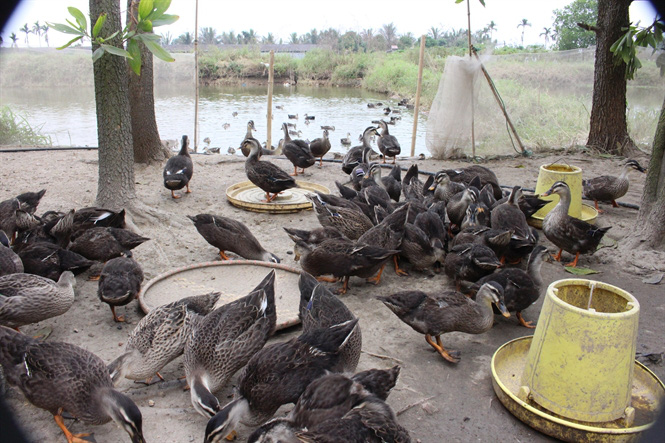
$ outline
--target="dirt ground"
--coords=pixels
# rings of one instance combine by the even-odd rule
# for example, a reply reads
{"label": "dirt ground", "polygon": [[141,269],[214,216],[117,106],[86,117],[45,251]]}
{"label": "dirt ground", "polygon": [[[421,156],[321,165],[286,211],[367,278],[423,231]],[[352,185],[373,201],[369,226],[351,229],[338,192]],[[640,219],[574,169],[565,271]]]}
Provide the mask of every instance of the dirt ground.
{"label": "dirt ground", "polygon": [[[497,348],[507,341],[534,333],[518,325],[516,318],[496,318],[494,329],[480,336],[453,332],[442,337],[445,345],[462,351],[462,360],[456,366],[445,361],[429,347],[422,336],[403,323],[373,296],[414,288],[433,291],[450,285],[444,274],[430,275],[413,271],[405,278],[386,271],[379,286],[368,285],[356,278],[351,279],[352,288],[342,299],[360,319],[363,335],[363,353],[357,370],[401,366],[401,375],[387,402],[397,411],[399,422],[409,430],[414,441],[427,442],[454,441],[547,441],[552,440],[520,422],[507,411],[496,398],[491,386],[490,359]],[[162,165],[136,167],[136,191],[141,202],[166,216],[163,220],[135,218],[140,233],[152,239],[135,249],[135,257],[143,267],[147,281],[168,270],[194,263],[219,260],[216,250],[202,239],[187,216],[205,212],[232,217],[247,224],[266,249],[280,257],[283,264],[299,268],[290,253],[293,245],[281,227],[317,228],[318,222],[313,211],[278,215],[250,213],[231,206],[225,198],[226,187],[245,179],[243,158],[229,155],[196,155],[192,193],[174,201],[162,184]],[[38,215],[47,210],[66,210],[94,205],[97,182],[97,153],[93,151],[61,151],[57,152],[0,153],[4,170],[0,185],[0,201],[26,191],[48,189],[38,209]],[[609,247],[582,258],[579,265],[601,271],[587,278],[614,284],[632,293],[641,305],[637,352],[664,353],[665,295],[662,284],[645,284],[643,280],[665,270],[665,259],[656,253],[631,254]],[[53,331],[48,340],[66,341],[84,347],[110,362],[122,352],[127,335],[143,315],[135,302],[117,311],[129,320],[124,324],[114,324],[109,309],[96,297],[97,283],[87,281],[87,273],[77,277],[77,300],[69,312],[57,318],[24,328],[24,333],[33,334],[48,325]],[[207,420],[195,412],[178,376],[184,375],[182,360],[178,358],[161,372],[167,381],[147,387],[123,379],[117,388],[131,396],[143,413],[144,436],[148,442],[179,442],[202,441]],[[34,442],[65,441],[50,414],[29,404],[16,388],[10,388],[5,396]],[[501,184],[535,188],[539,166],[561,160],[562,154],[496,161],[485,164],[496,172]],[[607,236],[619,241],[633,229],[637,213],[634,209],[602,206],[607,212],[599,217],[597,224],[612,227]],[[564,157],[567,163],[581,167],[585,178],[608,173],[619,175],[621,161],[575,154]],[[71,425],[72,432],[93,431],[98,442],[128,441],[128,435],[113,423],[92,427],[78,422]],[[346,180],[338,163],[324,163],[323,168],[309,168],[304,179],[335,189],[334,180]],[[545,286],[555,280],[574,277],[558,263],[543,264]],[[639,204],[645,177],[634,173],[628,194],[620,201]],[[468,165],[468,163],[426,160],[415,160],[423,172]],[[286,340],[300,333],[298,326],[277,334],[271,341]],[[529,320],[537,320],[543,297],[523,314]],[[648,367],[665,381],[665,366],[651,363]],[[217,394],[223,404],[233,391],[230,385]],[[286,170],[291,165],[283,158],[274,161]],[[250,430],[240,427],[238,436],[244,441]],[[414,160],[402,159],[398,163],[407,168]],[[291,405],[279,409],[278,416],[291,410]],[[554,247],[541,235],[542,241],[555,253]],[[647,158],[637,158],[643,164],[648,164]]]}

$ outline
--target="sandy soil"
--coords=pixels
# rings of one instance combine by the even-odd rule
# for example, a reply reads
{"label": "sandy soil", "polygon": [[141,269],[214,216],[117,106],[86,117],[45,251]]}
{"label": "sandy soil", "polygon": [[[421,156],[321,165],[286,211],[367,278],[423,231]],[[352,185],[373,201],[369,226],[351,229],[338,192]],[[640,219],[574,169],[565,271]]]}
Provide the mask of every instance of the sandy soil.
{"label": "sandy soil", "polygon": [[[515,318],[497,318],[493,329],[482,335],[448,334],[443,337],[444,344],[462,351],[462,361],[456,365],[449,364],[431,350],[422,336],[400,321],[372,296],[412,288],[434,291],[449,284],[445,276],[414,272],[404,278],[387,271],[379,286],[367,285],[361,279],[351,278],[352,289],[342,299],[359,318],[362,326],[364,347],[358,369],[387,368],[399,363],[402,368],[398,383],[388,400],[415,441],[427,442],[452,441],[491,441],[499,436],[507,441],[549,441],[547,437],[523,424],[504,409],[492,391],[489,365],[492,354],[500,345],[514,338],[532,334],[531,330],[518,326]],[[217,251],[202,239],[186,216],[206,212],[233,217],[246,223],[267,249],[280,257],[284,264],[299,268],[291,253],[292,243],[280,227],[285,226],[312,228],[319,226],[315,215],[309,211],[292,214],[270,215],[245,212],[226,203],[225,188],[245,179],[243,159],[226,155],[197,156],[191,194],[174,201],[162,184],[162,166],[136,166],[136,189],[141,202],[165,215],[165,221],[135,219],[141,233],[153,239],[135,249],[135,257],[142,265],[148,280],[170,269],[199,262],[218,260]],[[78,208],[94,204],[97,182],[97,161],[95,151],[0,153],[4,171],[0,188],[0,201],[26,191],[48,189],[37,212]],[[581,259],[581,265],[601,272],[588,278],[614,284],[634,294],[641,302],[641,310],[637,351],[663,353],[663,325],[665,321],[664,287],[641,282],[665,265],[661,257],[650,252],[629,258],[618,249],[606,248]],[[122,350],[127,335],[143,315],[135,302],[119,310],[129,321],[125,324],[115,324],[108,309],[96,296],[97,282],[88,282],[85,274],[78,277],[77,300],[71,310],[63,316],[23,329],[29,335],[47,326],[54,330],[49,340],[67,341],[86,348],[110,363]],[[148,387],[123,380],[118,388],[131,396],[141,409],[144,419],[144,434],[148,442],[178,442],[201,441],[207,421],[192,409],[188,392],[183,392],[184,382],[176,379],[183,374],[182,360],[178,359],[161,371],[167,381]],[[5,395],[34,442],[64,441],[49,413],[31,406],[16,389],[12,388]],[[488,163],[503,184],[535,188],[539,166],[560,160],[559,154],[528,159],[519,158]],[[608,236],[619,241],[633,228],[636,210],[603,206],[607,211],[597,222],[602,226],[612,225]],[[619,161],[574,154],[566,156],[564,161],[582,168],[585,177],[620,172]],[[128,441],[127,434],[113,423],[97,427],[74,422],[70,428],[75,432],[94,431],[98,442]],[[334,188],[334,180],[345,180],[338,163],[324,163],[323,169],[309,168],[305,179]],[[572,276],[558,263],[547,263],[542,267],[545,283]],[[644,177],[633,174],[630,191],[621,201],[639,204]],[[417,159],[421,172],[469,164]],[[526,319],[537,320],[543,297],[525,312]],[[299,333],[299,327],[278,334],[273,340],[285,340]],[[665,366],[652,364],[650,368],[661,378],[665,380]],[[217,394],[223,404],[231,395],[232,385]],[[290,165],[283,158],[275,162],[287,170]],[[240,439],[246,438],[249,430],[240,427]],[[412,160],[404,159],[398,162],[407,168]],[[277,414],[287,413],[291,407],[286,405]]]}

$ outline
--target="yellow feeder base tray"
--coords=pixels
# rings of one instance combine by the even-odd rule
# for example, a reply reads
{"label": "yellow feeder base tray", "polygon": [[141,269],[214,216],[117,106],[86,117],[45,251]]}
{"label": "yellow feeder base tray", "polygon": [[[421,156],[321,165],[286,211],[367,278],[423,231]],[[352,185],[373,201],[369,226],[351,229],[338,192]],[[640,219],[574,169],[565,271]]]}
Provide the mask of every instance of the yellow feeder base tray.
{"label": "yellow feeder base tray", "polygon": [[598,423],[589,423],[568,419],[551,413],[532,401],[524,402],[518,396],[520,383],[533,336],[527,336],[510,341],[499,348],[493,356],[491,361],[492,381],[494,390],[501,403],[514,415],[522,421],[540,432],[565,441],[574,442],[629,442],[638,441],[641,433],[652,425],[657,418],[659,405],[665,397],[665,386],[654,373],[636,361],[632,385],[631,405],[635,410],[634,424],[626,428],[622,419],[610,422]]}
{"label": "yellow feeder base tray", "polygon": [[[592,206],[585,204],[581,204],[581,214],[580,219],[589,223],[594,224],[596,219],[598,215],[598,211]],[[542,224],[545,216],[533,216],[527,219],[528,224],[538,229],[542,229]]]}
{"label": "yellow feeder base tray", "polygon": [[298,188],[292,188],[284,191],[278,195],[276,199],[271,202],[264,202],[265,198],[265,192],[249,181],[237,183],[227,188],[226,193],[228,201],[233,205],[242,209],[256,212],[279,213],[290,213],[313,208],[311,203],[305,196],[316,191],[324,193],[330,193],[330,191],[326,186],[311,182],[297,180]]}

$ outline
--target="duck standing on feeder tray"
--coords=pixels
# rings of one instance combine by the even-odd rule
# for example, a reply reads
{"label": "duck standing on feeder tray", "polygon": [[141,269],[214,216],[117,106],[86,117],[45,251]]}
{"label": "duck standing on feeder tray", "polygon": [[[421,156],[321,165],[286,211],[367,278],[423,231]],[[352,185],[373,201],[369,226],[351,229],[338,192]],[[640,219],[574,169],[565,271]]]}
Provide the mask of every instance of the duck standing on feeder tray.
{"label": "duck standing on feeder tray", "polygon": [[[266,192],[266,202],[270,202],[274,200],[280,192],[298,186],[293,178],[288,173],[272,163],[265,161],[260,161],[258,157],[261,147],[256,139],[247,139],[243,142],[243,146],[250,147],[250,153],[245,163],[245,171],[248,178],[252,183]],[[270,196],[271,193],[275,195]]]}
{"label": "duck standing on feeder tray", "polygon": [[188,151],[189,140],[187,135],[182,135],[182,145],[181,149],[177,155],[170,158],[166,164],[163,172],[164,182],[164,186],[171,191],[172,198],[176,199],[181,197],[174,195],[174,190],[179,190],[185,187],[187,188],[186,193],[191,193],[189,186],[189,182],[193,175],[193,163]]}
{"label": "duck standing on feeder tray", "polygon": [[311,151],[308,143],[300,139],[291,140],[287,126],[285,122],[282,126],[284,133],[283,153],[294,166],[294,173],[290,175],[297,176],[298,174],[298,168],[302,169],[302,174],[304,174],[304,169],[310,167],[315,164],[315,159]]}
{"label": "duck standing on feeder tray", "polygon": [[560,200],[555,207],[544,217],[542,230],[545,235],[560,250],[554,260],[560,261],[562,250],[576,255],[574,261],[565,266],[576,267],[580,254],[594,253],[603,236],[611,227],[600,228],[580,219],[568,215],[571,198],[570,189],[565,182],[559,181],[554,183],[550,189],[541,195],[548,196],[554,193],[559,195]]}

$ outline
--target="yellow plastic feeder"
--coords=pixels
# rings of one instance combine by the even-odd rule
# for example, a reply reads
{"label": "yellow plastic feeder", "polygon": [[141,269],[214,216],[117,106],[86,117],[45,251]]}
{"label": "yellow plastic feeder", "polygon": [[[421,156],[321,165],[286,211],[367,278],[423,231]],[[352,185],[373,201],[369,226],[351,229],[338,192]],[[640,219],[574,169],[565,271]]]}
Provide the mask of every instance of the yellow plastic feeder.
{"label": "yellow plastic feeder", "polygon": [[554,282],[548,288],[521,381],[523,389],[521,393],[550,411],[562,416],[589,422],[603,422],[623,418],[631,423],[634,411],[630,404],[639,313],[639,303],[631,294],[617,287],[601,282],[578,279],[566,279]]}
{"label": "yellow plastic feeder", "polygon": [[[568,214],[588,222],[593,223],[598,214],[594,207],[588,205],[582,204],[582,170],[578,167],[565,164],[549,164],[540,166],[535,192],[539,195],[547,191],[556,181],[563,181],[569,186],[571,194],[571,202]],[[536,227],[541,228],[544,217],[555,207],[559,200],[558,195],[554,194],[541,198],[552,201],[535,213],[530,219],[530,223]]]}
{"label": "yellow plastic feeder", "polygon": [[605,442],[636,442],[642,432],[654,423],[665,394],[665,385],[650,371],[634,359],[638,327],[639,303],[630,293],[606,283],[581,279],[566,279],[554,282],[548,287],[534,336],[520,338],[507,343],[498,349],[492,359],[491,366],[494,391],[504,406],[518,418],[539,431],[566,441]]}

